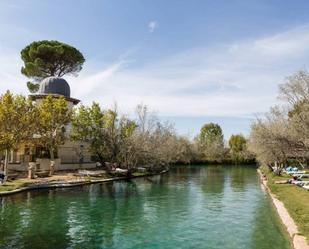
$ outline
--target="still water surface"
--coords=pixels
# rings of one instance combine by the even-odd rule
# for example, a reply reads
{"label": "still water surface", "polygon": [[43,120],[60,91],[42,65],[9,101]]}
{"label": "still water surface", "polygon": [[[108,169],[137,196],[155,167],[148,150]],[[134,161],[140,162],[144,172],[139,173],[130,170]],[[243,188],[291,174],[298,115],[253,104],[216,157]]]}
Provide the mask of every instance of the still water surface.
{"label": "still water surface", "polygon": [[288,240],[268,197],[261,188],[255,168],[251,167],[219,166],[188,166],[175,168],[165,175],[136,179],[131,181],[114,182],[67,189],[59,189],[28,192],[0,199],[0,248],[27,248],[36,249],[81,248],[85,249],[100,248],[118,249],[127,248],[137,249],[168,248],[178,249],[182,248],[229,249],[281,249],[290,248]]}

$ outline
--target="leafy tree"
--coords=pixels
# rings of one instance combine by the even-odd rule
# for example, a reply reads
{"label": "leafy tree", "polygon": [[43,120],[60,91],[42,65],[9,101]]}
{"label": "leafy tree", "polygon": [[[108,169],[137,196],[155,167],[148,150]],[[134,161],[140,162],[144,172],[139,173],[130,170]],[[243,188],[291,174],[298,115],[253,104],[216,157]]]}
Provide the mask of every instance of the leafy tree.
{"label": "leafy tree", "polygon": [[272,108],[270,112],[268,113],[264,119],[258,119],[252,126],[249,140],[248,147],[251,152],[255,154],[256,158],[260,164],[269,166],[270,168],[274,169],[277,174],[281,174],[281,171],[287,163],[290,158],[297,158],[303,154],[302,145],[296,138],[296,136],[294,135],[288,120],[288,116],[286,112],[281,111],[276,108]]}
{"label": "leafy tree", "polygon": [[84,141],[89,143],[90,147],[89,149],[92,154],[96,155],[102,164],[103,164],[106,159],[110,157],[108,154],[107,142],[106,137],[107,136],[105,128],[106,124],[105,123],[105,113],[100,107],[98,103],[93,102],[92,106],[88,107],[83,105],[80,106],[79,109],[74,112],[72,122],[72,131],[71,136],[73,140],[79,140]]}
{"label": "leafy tree", "polygon": [[274,169],[277,174],[280,174],[282,169],[289,161],[296,162],[301,166],[305,166],[309,159],[309,142],[308,144],[309,129],[309,73],[305,71],[300,71],[287,78],[287,81],[279,86],[279,97],[285,101],[284,106],[280,108],[280,107],[271,108],[271,111],[266,115],[264,119],[259,119],[252,125],[248,147],[251,152],[255,154],[257,159],[260,164],[264,164]]}
{"label": "leafy tree", "polygon": [[294,104],[293,105],[288,112],[288,117],[291,119],[293,119],[293,117],[299,115],[307,108],[308,108],[309,105],[309,101],[305,100],[301,100],[296,103]]}
{"label": "leafy tree", "polygon": [[212,141],[210,140],[218,139],[218,138],[223,140],[223,133],[221,128],[218,124],[212,123],[207,123],[202,126],[200,133],[200,138],[203,142],[203,140],[207,140]]}
{"label": "leafy tree", "polygon": [[85,60],[81,52],[75,48],[67,44],[57,41],[53,41],[43,40],[33,42],[24,48],[21,52],[21,58],[24,63],[24,65],[21,70],[22,74],[29,78],[34,80],[34,83],[30,82],[31,81],[27,82],[28,89],[32,92],[36,92],[38,90],[39,84],[36,83],[46,77],[52,76],[56,76],[61,77],[66,74],[71,74],[76,75],[80,71]]}
{"label": "leafy tree", "polygon": [[94,102],[90,108],[83,105],[74,113],[72,124],[72,133],[71,135],[73,140],[79,140],[88,142],[90,146],[89,151],[97,156],[103,166],[105,162],[117,163],[130,170],[134,168],[136,164],[136,161],[134,155],[133,135],[136,128],[135,122],[124,117],[119,117],[116,107],[114,110],[109,109],[105,111],[100,108],[99,104]]}
{"label": "leafy tree", "polygon": [[294,106],[299,104],[303,102],[303,101],[307,103],[309,102],[309,74],[306,70],[301,70],[288,77],[285,83],[280,85],[279,88],[279,98],[285,101],[293,108],[294,108]]}
{"label": "leafy tree", "polygon": [[148,167],[157,170],[171,163],[182,161],[183,162],[191,162],[187,157],[191,152],[189,148],[190,143],[183,138],[177,137],[173,128],[170,124],[162,124],[152,115],[148,111],[146,106],[138,106],[137,111],[137,120],[131,120],[123,116],[119,116],[116,109],[110,110],[102,110],[97,103],[93,103],[90,107],[82,106],[74,113],[72,125],[72,139],[88,142],[90,146],[90,152],[96,154],[103,166],[105,162],[116,163],[121,167],[128,169],[128,175],[139,165]]}
{"label": "leafy tree", "polygon": [[[187,163],[191,161],[191,150],[188,149],[188,143],[176,134],[173,124],[167,123],[161,123],[155,115],[148,110],[147,106],[143,105],[138,105],[136,109],[137,122],[137,127],[135,135],[135,139],[136,155],[138,164],[150,167],[156,170],[160,170],[173,163],[179,162],[183,162]],[[186,157],[190,155],[190,159]]]}
{"label": "leafy tree", "polygon": [[224,143],[222,130],[220,126],[218,124],[210,123],[209,123],[202,126],[199,137],[199,146],[202,156],[205,160],[214,161],[220,161],[223,159],[225,151],[224,147]]}
{"label": "leafy tree", "polygon": [[5,162],[4,169],[7,174],[8,166],[8,155],[9,151],[18,147],[21,143],[31,139],[34,130],[35,116],[36,118],[35,108],[32,102],[27,100],[24,96],[18,95],[15,96],[8,91],[6,93],[0,96],[0,149],[5,151]]}
{"label": "leafy tree", "polygon": [[243,162],[247,160],[249,156],[249,152],[248,154],[246,143],[247,144],[246,138],[242,135],[241,134],[237,134],[235,135],[231,135],[229,142],[230,154],[233,161],[238,162]]}
{"label": "leafy tree", "polygon": [[246,147],[246,140],[244,136],[240,134],[236,134],[238,135],[231,135],[230,139],[229,140],[229,146],[232,152],[234,153],[238,153],[244,151]]}
{"label": "leafy tree", "polygon": [[130,172],[136,167],[138,162],[137,159],[137,155],[138,147],[136,143],[136,130],[137,126],[136,122],[135,122],[124,117],[122,117],[119,121],[119,125],[118,129],[119,131],[118,148],[118,152],[116,156],[118,164],[125,166],[129,171]]}
{"label": "leafy tree", "polygon": [[51,164],[54,164],[55,153],[57,150],[58,146],[64,144],[66,137],[66,126],[70,123],[72,115],[72,111],[68,107],[68,105],[64,97],[56,98],[52,96],[48,96],[38,101],[37,100],[36,110],[37,108],[36,126],[35,135],[33,139],[33,142],[44,147],[48,149],[50,153]]}

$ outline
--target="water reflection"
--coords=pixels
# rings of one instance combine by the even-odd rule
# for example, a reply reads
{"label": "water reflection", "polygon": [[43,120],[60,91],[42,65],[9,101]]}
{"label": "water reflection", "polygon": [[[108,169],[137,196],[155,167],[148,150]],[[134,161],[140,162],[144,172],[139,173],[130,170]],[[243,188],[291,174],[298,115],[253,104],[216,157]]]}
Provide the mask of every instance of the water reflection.
{"label": "water reflection", "polygon": [[212,168],[206,167],[201,169],[201,176],[202,181],[201,183],[202,189],[204,193],[213,195],[214,194],[222,194],[224,189],[225,179],[224,169],[222,167],[218,166],[219,167]]}
{"label": "water reflection", "polygon": [[[255,170],[251,168],[229,167],[206,167],[178,167],[168,174],[126,181],[98,184],[69,189],[57,189],[28,192],[0,199],[0,248],[29,248],[33,249],[66,248],[199,248],[235,248],[267,248],[265,243],[275,238],[278,242],[272,249],[288,248],[287,242],[281,231],[280,226],[265,194],[260,189]],[[270,239],[265,240],[264,236]]]}
{"label": "water reflection", "polygon": [[[273,209],[269,207],[271,202],[269,198],[266,193],[259,193],[260,195],[264,195],[268,200],[270,202],[262,202],[256,203],[255,211],[253,215],[254,219],[251,224],[253,228],[252,230],[251,239],[252,249],[269,249],[270,245],[274,248],[280,248],[280,244],[287,244],[288,236],[285,232],[283,226],[276,226],[276,223],[273,222],[274,217],[278,220],[277,213]],[[265,230],[264,235],[259,231]],[[263,243],[259,242],[263,240]],[[286,236],[281,236],[283,234]],[[274,235],[275,237],[277,239],[274,239]]]}

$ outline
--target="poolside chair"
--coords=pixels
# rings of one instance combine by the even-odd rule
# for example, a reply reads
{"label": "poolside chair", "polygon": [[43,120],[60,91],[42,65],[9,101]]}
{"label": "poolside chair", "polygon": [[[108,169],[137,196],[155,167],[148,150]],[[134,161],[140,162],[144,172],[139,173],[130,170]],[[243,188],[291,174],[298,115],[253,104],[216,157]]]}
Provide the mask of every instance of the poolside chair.
{"label": "poolside chair", "polygon": [[293,177],[296,177],[300,179],[305,178],[309,178],[309,174],[306,174],[304,170],[302,173],[295,173],[294,172]]}
{"label": "poolside chair", "polygon": [[308,190],[309,190],[309,182],[305,184],[302,186],[302,187]]}

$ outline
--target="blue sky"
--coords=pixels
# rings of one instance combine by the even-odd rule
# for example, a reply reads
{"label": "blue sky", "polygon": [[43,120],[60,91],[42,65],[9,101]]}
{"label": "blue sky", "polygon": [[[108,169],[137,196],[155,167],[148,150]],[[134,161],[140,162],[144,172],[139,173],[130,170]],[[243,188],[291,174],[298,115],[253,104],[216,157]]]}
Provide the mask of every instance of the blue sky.
{"label": "blue sky", "polygon": [[77,78],[66,77],[71,86],[72,94],[87,104],[94,100],[100,102],[103,107],[111,107],[115,101],[123,113],[132,114],[136,105],[140,103],[146,104],[164,120],[172,121],[180,133],[194,136],[204,122],[216,122],[221,125],[227,138],[233,133],[241,133],[248,134],[252,120],[278,102],[276,97],[278,85],[284,82],[285,77],[300,69],[307,69],[309,60],[309,1],[255,0],[197,0],[191,1],[177,0],[121,0],[100,1],[56,0],[51,1],[31,0],[0,0],[0,92],[9,89],[15,93],[28,94],[25,83],[27,79],[20,74],[21,61],[19,53],[22,48],[33,40],[50,39],[58,40],[71,44],[81,50],[87,60],[83,70]]}

